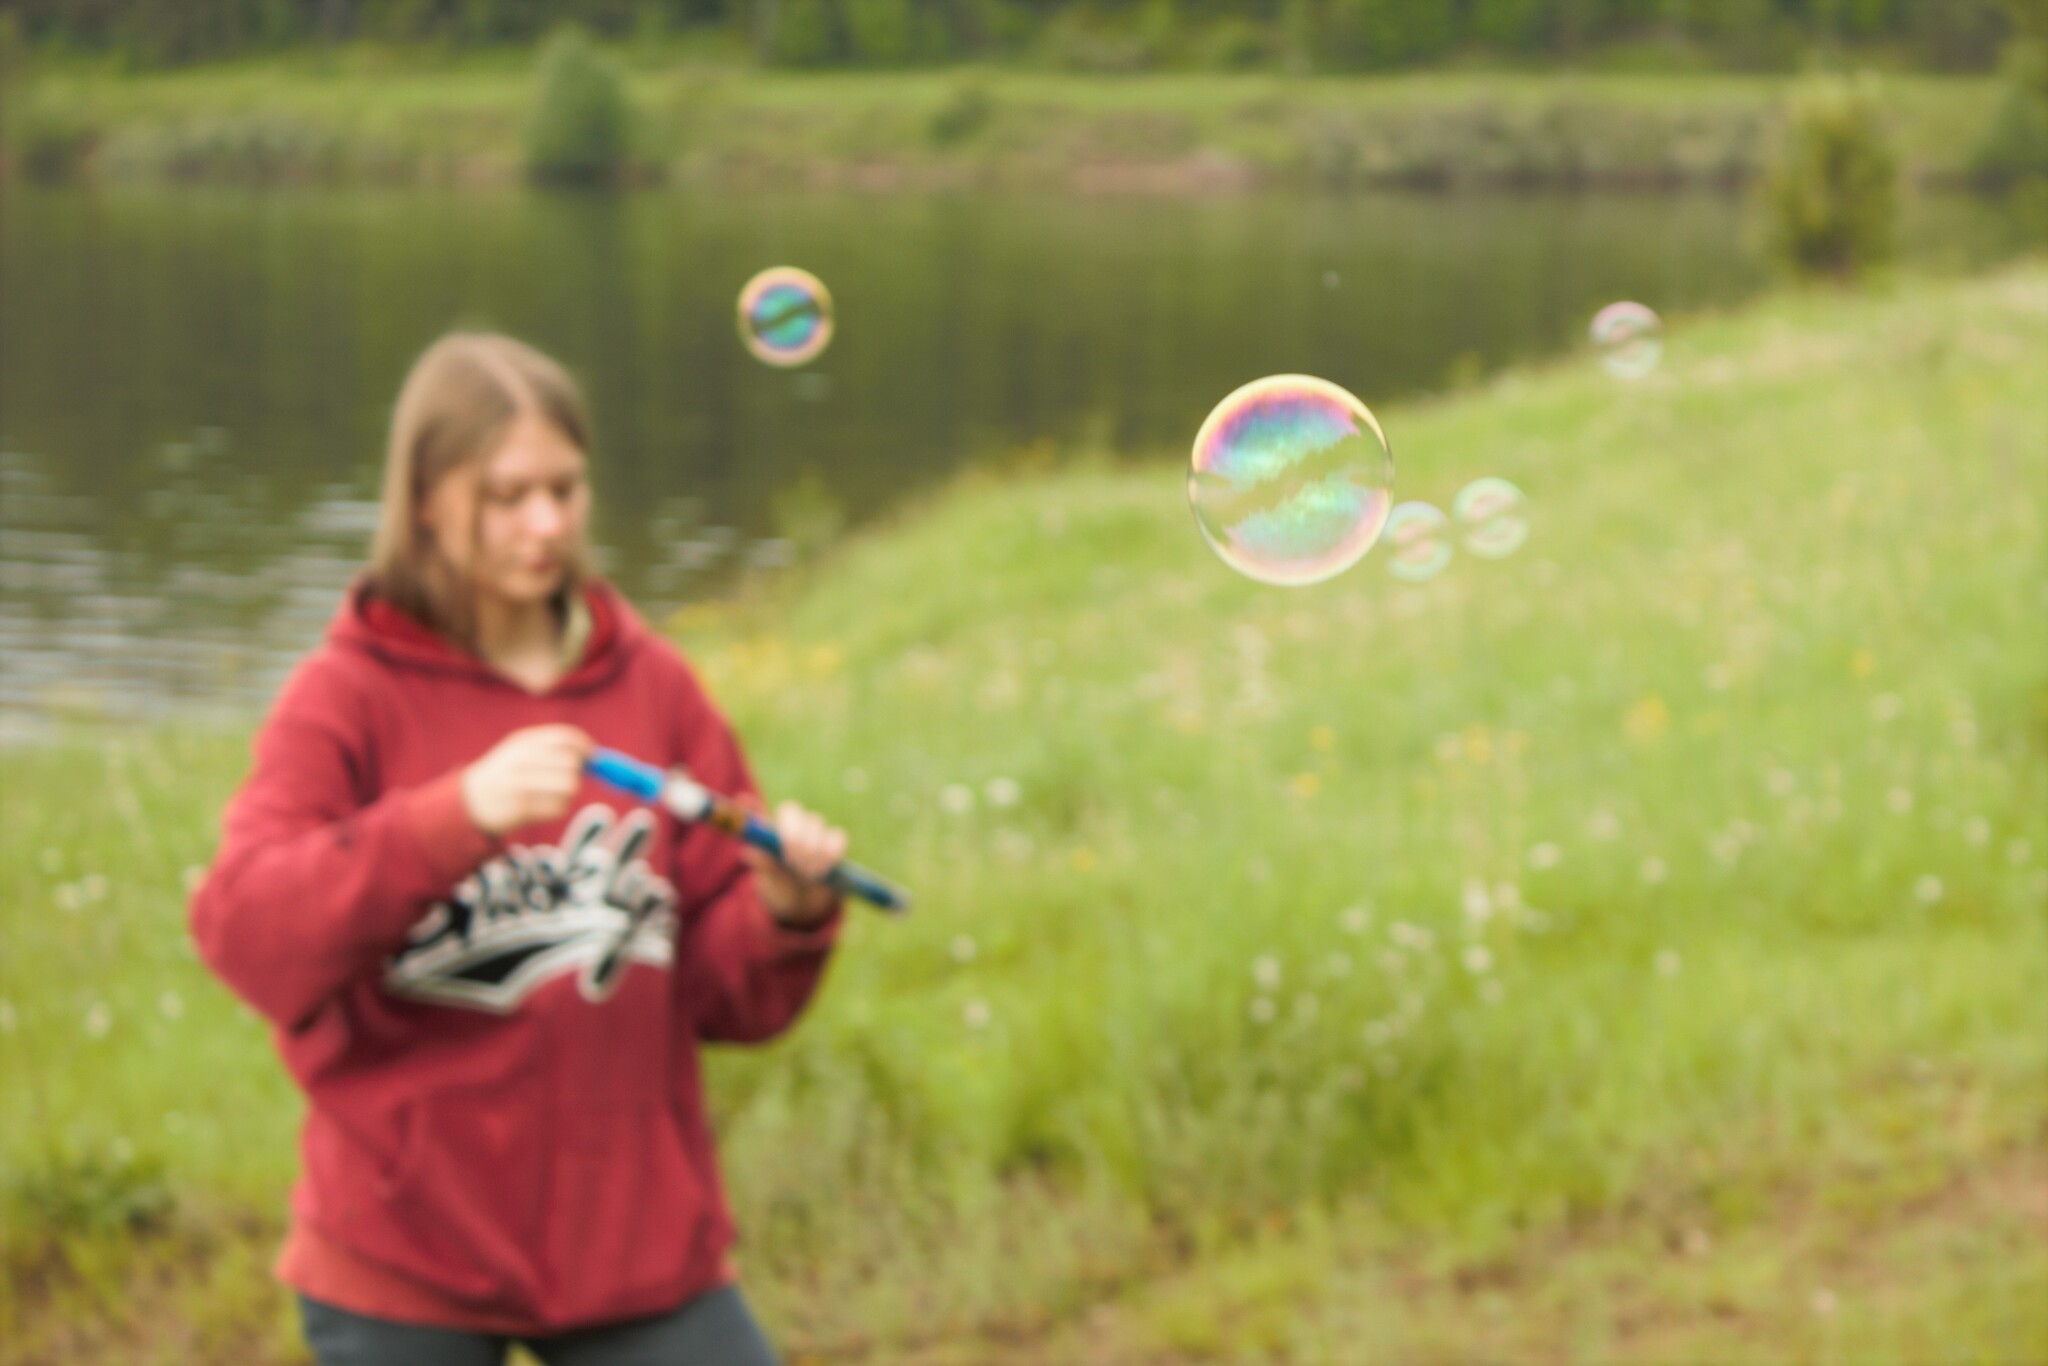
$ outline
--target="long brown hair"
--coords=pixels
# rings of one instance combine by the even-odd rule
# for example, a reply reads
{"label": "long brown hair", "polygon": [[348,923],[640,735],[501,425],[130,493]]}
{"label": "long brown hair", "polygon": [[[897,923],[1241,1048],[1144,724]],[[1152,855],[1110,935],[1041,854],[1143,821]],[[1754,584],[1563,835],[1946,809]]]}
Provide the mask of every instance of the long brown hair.
{"label": "long brown hair", "polygon": [[[524,343],[497,333],[455,332],[438,339],[415,361],[400,392],[389,433],[378,527],[373,540],[368,577],[371,591],[472,651],[476,648],[475,585],[456,570],[419,520],[420,501],[447,475],[496,451],[516,417],[529,412],[545,420],[588,456],[591,426],[576,383],[560,365]],[[590,573],[584,545],[569,546],[559,608]]]}

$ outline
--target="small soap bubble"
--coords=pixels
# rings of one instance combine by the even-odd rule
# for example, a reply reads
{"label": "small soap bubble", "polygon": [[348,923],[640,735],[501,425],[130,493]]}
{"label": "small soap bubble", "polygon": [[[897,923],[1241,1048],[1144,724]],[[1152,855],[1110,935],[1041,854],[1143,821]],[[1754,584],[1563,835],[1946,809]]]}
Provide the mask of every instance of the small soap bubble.
{"label": "small soap bubble", "polygon": [[1450,563],[1454,553],[1449,528],[1449,518],[1442,510],[1427,502],[1412,501],[1399,504],[1390,511],[1382,536],[1389,549],[1389,573],[1402,581],[1414,583],[1432,579]]}
{"label": "small soap bubble", "polygon": [[1194,441],[1187,487],[1190,503],[1203,538],[1229,567],[1259,582],[1282,586],[1304,586],[1330,579],[1355,563],[1377,540],[1390,512],[1393,462],[1385,434],[1371,411],[1354,395],[1327,381],[1303,375],[1278,375],[1248,383],[1229,395],[1207,416]]}
{"label": "small soap bubble", "polygon": [[738,322],[741,339],[751,354],[765,363],[784,368],[803,365],[824,351],[833,334],[833,309],[830,295],[821,281],[805,270],[780,265],[760,272],[747,282],[738,297]]}
{"label": "small soap bubble", "polygon": [[1602,364],[1611,375],[1624,380],[1635,380],[1645,377],[1657,368],[1662,356],[1662,324],[1657,314],[1645,305],[1630,301],[1620,301],[1604,307],[1594,316],[1590,328],[1592,340],[1601,353]]}
{"label": "small soap bubble", "polygon": [[1507,480],[1490,476],[1475,480],[1465,486],[1453,499],[1452,515],[1458,524],[1465,549],[1479,558],[1498,559],[1510,555],[1526,541],[1529,532],[1525,496],[1519,488]]}

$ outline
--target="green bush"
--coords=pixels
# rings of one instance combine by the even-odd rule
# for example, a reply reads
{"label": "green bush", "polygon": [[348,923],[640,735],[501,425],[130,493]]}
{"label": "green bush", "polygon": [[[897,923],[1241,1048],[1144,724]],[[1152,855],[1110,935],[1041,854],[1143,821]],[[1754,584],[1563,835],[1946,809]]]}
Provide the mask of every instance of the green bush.
{"label": "green bush", "polygon": [[919,36],[917,18],[910,0],[845,0],[844,13],[853,54],[858,63],[871,66],[899,66],[911,63],[919,54]]}
{"label": "green bush", "polygon": [[840,59],[842,53],[833,13],[826,0],[780,0],[764,7],[762,46],[765,61],[771,65],[787,67],[808,67],[828,65]]}
{"label": "green bush", "polygon": [[23,174],[33,182],[56,183],[78,178],[101,137],[98,129],[90,119],[75,111],[25,101],[26,107],[22,115],[13,150]]}
{"label": "green bush", "polygon": [[579,29],[561,29],[544,44],[539,57],[537,95],[527,132],[526,161],[529,174],[537,181],[586,184],[617,180],[627,165],[631,111],[621,75]]}
{"label": "green bush", "polygon": [[2002,94],[1991,122],[1972,157],[1972,172],[1982,182],[2005,187],[2029,178],[2048,178],[2048,51],[2033,43],[2015,44],[2008,60]]}
{"label": "green bush", "polygon": [[1798,274],[1848,279],[1889,257],[1897,208],[1898,162],[1882,123],[1875,87],[1867,81],[1824,76],[1796,90],[1787,107],[1782,141],[1767,174],[1765,193],[1770,212],[1773,248]]}
{"label": "green bush", "polygon": [[992,120],[996,109],[995,100],[983,83],[970,79],[956,87],[941,106],[934,112],[928,125],[928,134],[933,143],[943,146],[959,143],[981,131]]}

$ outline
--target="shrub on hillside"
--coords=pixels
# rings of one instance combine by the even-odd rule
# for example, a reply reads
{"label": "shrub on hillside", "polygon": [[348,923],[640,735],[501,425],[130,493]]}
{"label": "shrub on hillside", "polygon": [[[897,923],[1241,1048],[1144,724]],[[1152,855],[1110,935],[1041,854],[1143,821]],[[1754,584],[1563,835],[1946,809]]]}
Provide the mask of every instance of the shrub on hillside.
{"label": "shrub on hillside", "polygon": [[1883,126],[1875,88],[1868,82],[1829,77],[1810,81],[1795,92],[1787,108],[1782,140],[1767,175],[1765,193],[1770,213],[1773,245],[1779,257],[1800,274],[1847,279],[1890,256],[1897,208],[1898,160]]}
{"label": "shrub on hillside", "polygon": [[627,163],[631,112],[622,76],[579,29],[561,29],[544,44],[539,57],[537,94],[527,132],[526,163],[530,176],[543,182],[588,184],[617,180]]}
{"label": "shrub on hillside", "polygon": [[2015,44],[2008,58],[2001,96],[1991,122],[1972,157],[1972,171],[1980,181],[2005,187],[2030,178],[2048,178],[2048,50],[2035,43]]}

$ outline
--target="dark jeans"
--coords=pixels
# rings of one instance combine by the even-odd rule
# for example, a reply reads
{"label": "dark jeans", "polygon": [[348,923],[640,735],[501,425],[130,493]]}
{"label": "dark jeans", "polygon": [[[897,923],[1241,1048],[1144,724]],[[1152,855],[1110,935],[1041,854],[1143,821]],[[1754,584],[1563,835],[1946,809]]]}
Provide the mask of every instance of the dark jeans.
{"label": "dark jeans", "polygon": [[[667,1314],[525,1340],[521,1344],[548,1366],[778,1366],[778,1360],[736,1287],[724,1286],[703,1294]],[[306,1338],[320,1366],[502,1366],[512,1339],[497,1335],[402,1324],[356,1314],[300,1295],[299,1304]]]}

